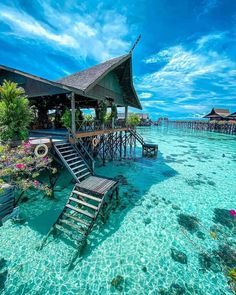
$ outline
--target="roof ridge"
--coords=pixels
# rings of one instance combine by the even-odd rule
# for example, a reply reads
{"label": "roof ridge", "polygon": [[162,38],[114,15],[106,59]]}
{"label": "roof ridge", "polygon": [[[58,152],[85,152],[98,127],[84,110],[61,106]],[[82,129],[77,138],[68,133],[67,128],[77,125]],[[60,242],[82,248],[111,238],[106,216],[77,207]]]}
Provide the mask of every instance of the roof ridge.
{"label": "roof ridge", "polygon": [[112,58],[105,61],[101,63],[98,63],[93,66],[91,66],[87,68],[80,70],[68,75],[62,77],[56,80],[55,81],[55,82],[58,81],[62,80],[66,78],[68,78],[75,75],[79,73],[82,73],[91,69],[105,64],[109,62],[111,62],[117,59],[118,60],[119,58],[119,60],[127,56],[128,56],[132,55],[129,53],[127,54],[126,54]]}

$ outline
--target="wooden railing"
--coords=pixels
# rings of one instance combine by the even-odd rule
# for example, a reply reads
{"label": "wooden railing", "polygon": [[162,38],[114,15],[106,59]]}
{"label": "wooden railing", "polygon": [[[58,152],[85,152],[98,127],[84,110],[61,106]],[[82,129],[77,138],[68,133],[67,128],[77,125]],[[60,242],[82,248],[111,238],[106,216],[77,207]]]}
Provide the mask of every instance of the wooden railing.
{"label": "wooden railing", "polygon": [[95,162],[92,156],[84,145],[81,139],[77,138],[75,134],[74,134],[70,128],[68,128],[69,138],[70,141],[73,142],[74,142],[74,146],[77,151],[81,156],[87,164],[92,173],[93,174],[94,174],[95,164]]}
{"label": "wooden railing", "polygon": [[91,132],[100,130],[104,130],[115,129],[124,128],[128,127],[127,122],[126,124],[125,120],[118,120],[114,121],[114,120],[108,122],[102,123],[101,121],[97,120],[90,120],[92,121],[84,120],[80,120],[82,121],[77,121],[77,132]]}

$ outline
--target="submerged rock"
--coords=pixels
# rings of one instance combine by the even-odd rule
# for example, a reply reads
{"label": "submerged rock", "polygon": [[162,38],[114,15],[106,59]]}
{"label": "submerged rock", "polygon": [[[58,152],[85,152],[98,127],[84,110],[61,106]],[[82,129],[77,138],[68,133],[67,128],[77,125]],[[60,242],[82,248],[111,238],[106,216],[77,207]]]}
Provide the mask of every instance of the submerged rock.
{"label": "submerged rock", "polygon": [[7,280],[8,271],[7,270],[3,272],[0,272],[0,291],[3,290],[4,290],[6,280]]}
{"label": "submerged rock", "polygon": [[0,258],[0,270],[6,266],[7,262],[7,260],[3,258]]}
{"label": "submerged rock", "polygon": [[179,214],[177,219],[178,223],[182,226],[187,230],[192,233],[197,231],[199,228],[199,223],[198,225],[199,219],[197,217],[185,214]]}
{"label": "submerged rock", "polygon": [[214,181],[210,180],[206,182],[208,183],[207,184],[212,186],[216,186],[216,183]]}
{"label": "submerged rock", "polygon": [[172,209],[176,210],[180,210],[182,209],[178,206],[174,204],[172,204]]}
{"label": "submerged rock", "polygon": [[219,245],[219,246],[218,250],[213,251],[213,254],[217,256],[216,257],[219,262],[223,267],[227,267],[231,268],[236,267],[236,263],[235,259],[236,255],[236,250],[231,248],[231,247],[225,244],[226,245]]}
{"label": "submerged rock", "polygon": [[122,291],[123,287],[122,285],[124,281],[124,280],[123,276],[120,275],[116,276],[116,277],[112,279],[111,285],[117,289],[117,290]]}
{"label": "submerged rock", "polygon": [[172,259],[182,264],[187,264],[188,261],[187,256],[186,254],[176,249],[172,248],[171,249],[171,255]]}
{"label": "submerged rock", "polygon": [[142,271],[146,273],[147,272],[147,268],[148,267],[144,266],[140,269],[142,269]]}
{"label": "submerged rock", "polygon": [[196,234],[199,239],[205,240],[205,234],[203,232],[199,231],[196,233]]}
{"label": "submerged rock", "polygon": [[145,218],[143,221],[145,225],[147,225],[151,223],[151,218],[147,217],[149,218]]}
{"label": "submerged rock", "polygon": [[235,226],[234,225],[233,219],[230,215],[228,210],[224,209],[216,208],[215,207],[214,212],[213,222],[218,223],[231,229]]}
{"label": "submerged rock", "polygon": [[179,284],[174,283],[172,284],[171,285],[169,290],[169,294],[174,295],[181,295],[185,293],[185,288],[179,285]]}

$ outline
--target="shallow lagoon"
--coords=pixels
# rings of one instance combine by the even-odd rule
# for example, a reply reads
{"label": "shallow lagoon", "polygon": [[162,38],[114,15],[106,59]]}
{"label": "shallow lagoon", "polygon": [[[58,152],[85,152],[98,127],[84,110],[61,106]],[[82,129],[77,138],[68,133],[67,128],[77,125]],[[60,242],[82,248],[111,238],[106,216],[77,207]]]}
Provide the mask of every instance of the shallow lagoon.
{"label": "shallow lagoon", "polygon": [[[75,268],[68,273],[67,269],[75,248],[61,238],[49,238],[47,245],[39,252],[37,247],[55,219],[62,209],[72,187],[69,175],[64,171],[59,181],[55,201],[40,198],[36,195],[31,196],[30,200],[22,205],[22,215],[27,221],[23,224],[15,224],[8,220],[0,230],[0,258],[6,259],[6,264],[1,266],[0,289],[4,287],[3,294],[124,294],[223,294],[232,294],[223,271],[228,267],[236,267],[236,252],[235,224],[226,210],[236,209],[235,195],[236,191],[235,179],[236,171],[236,137],[213,133],[162,129],[157,127],[139,129],[147,142],[158,143],[159,147],[158,159],[154,160],[141,158],[141,148],[137,148],[136,159],[109,163],[104,167],[97,167],[97,174],[111,176],[123,175],[120,190],[120,202],[118,208],[112,213],[106,224],[97,226],[90,238],[90,243],[81,261],[77,261]],[[113,284],[117,283],[116,287],[111,284],[112,280],[120,276]]]}

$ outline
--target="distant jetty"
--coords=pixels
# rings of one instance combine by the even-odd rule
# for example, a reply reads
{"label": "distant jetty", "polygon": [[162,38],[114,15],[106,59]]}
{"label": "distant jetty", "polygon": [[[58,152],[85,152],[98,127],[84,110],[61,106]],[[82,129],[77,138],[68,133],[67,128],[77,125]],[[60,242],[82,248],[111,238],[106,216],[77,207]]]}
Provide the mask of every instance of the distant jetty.
{"label": "distant jetty", "polygon": [[197,121],[179,120],[168,120],[166,125],[176,128],[186,128],[196,130],[208,131],[213,132],[217,132],[227,134],[236,135],[236,121],[216,121],[212,120],[208,122],[202,121]]}

